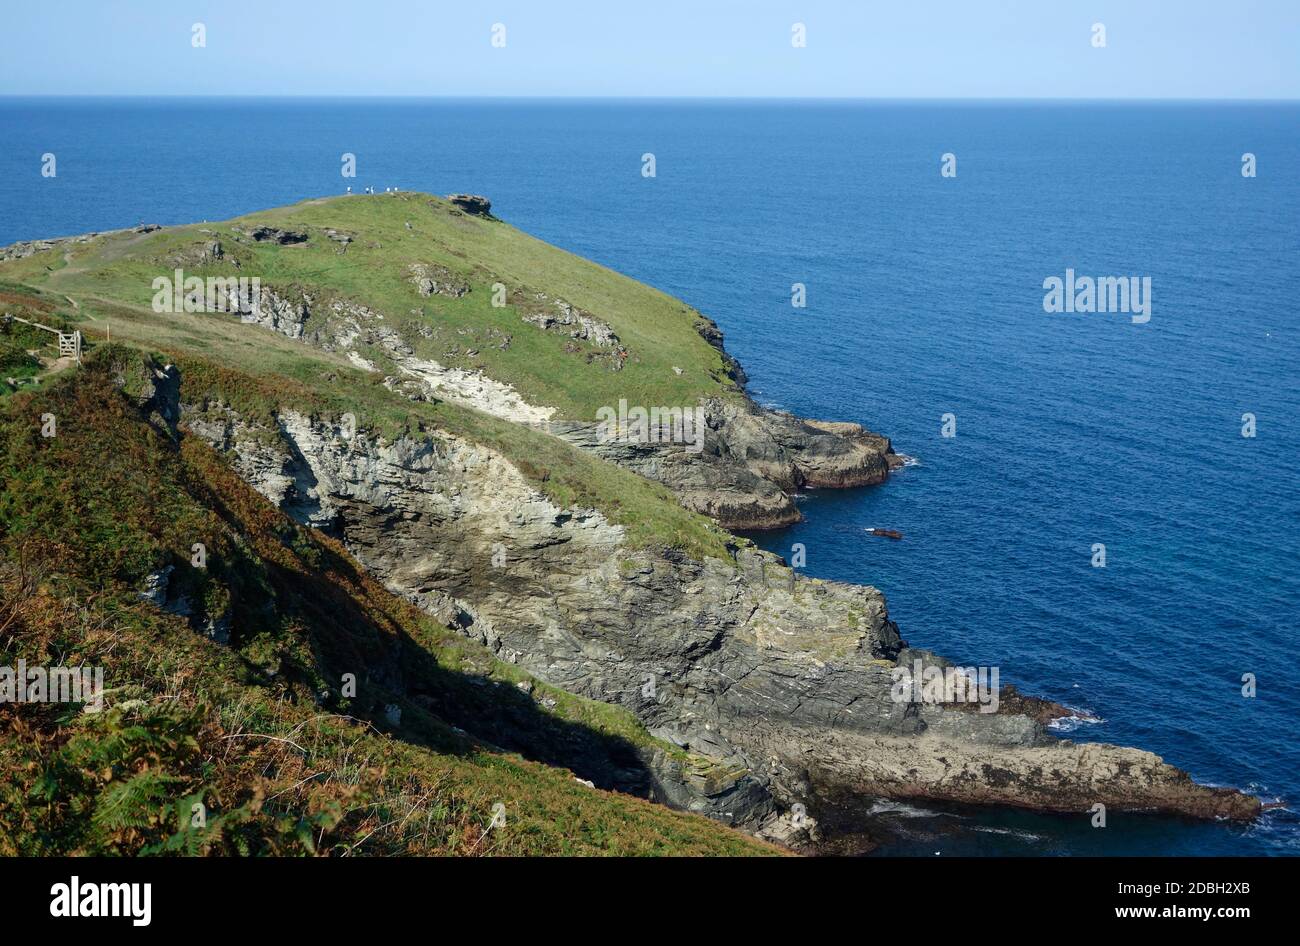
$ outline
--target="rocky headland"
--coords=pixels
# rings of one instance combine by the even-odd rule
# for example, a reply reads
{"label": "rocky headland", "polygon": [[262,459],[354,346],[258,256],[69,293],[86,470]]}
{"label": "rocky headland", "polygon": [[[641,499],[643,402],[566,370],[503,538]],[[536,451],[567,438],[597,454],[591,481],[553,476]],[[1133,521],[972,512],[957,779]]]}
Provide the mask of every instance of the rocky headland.
{"label": "rocky headland", "polygon": [[182,419],[192,433],[231,455],[238,472],[261,493],[298,520],[340,537],[363,565],[390,588],[543,680],[580,695],[628,707],[657,736],[720,763],[725,773],[690,795],[659,796],[741,826],[768,826],[774,811],[807,811],[796,831],[784,822],[776,835],[789,843],[811,842],[819,798],[887,797],[1015,806],[1084,816],[1093,806],[1247,820],[1259,812],[1259,800],[1234,790],[1202,786],[1149,752],[1099,744],[1077,745],[1050,735],[1044,723],[1068,710],[1020,695],[990,715],[964,707],[897,701],[891,671],[917,660],[946,667],[941,657],[907,648],[877,589],[798,576],[776,556],[737,542],[730,559],[694,560],[679,553],[628,548],[622,530],[593,509],[560,509],[530,486],[505,458],[476,445],[445,435],[386,443],[358,435],[348,439],[336,424],[285,412],[272,430],[251,424],[219,404],[185,404]]}
{"label": "rocky headland", "polygon": [[[650,784],[611,773],[604,787],[638,792],[796,846],[816,844],[818,807],[891,798],[1016,807],[1086,817],[1093,806],[1248,821],[1260,812],[1259,799],[1233,789],[1203,786],[1148,751],[1058,739],[1047,726],[1067,708],[1009,691],[993,713],[966,705],[898,699],[900,667],[949,667],[938,655],[908,647],[878,589],[806,577],[740,538],[710,553],[633,542],[607,509],[558,503],[523,472],[528,460],[459,433],[439,428],[386,437],[332,411],[311,411],[285,404],[254,413],[168,370],[148,396],[154,412],[222,452],[243,480],[291,518],[337,539],[385,587],[548,685],[630,710],[652,735],[711,763],[690,772],[668,754],[649,752]],[[858,487],[881,483],[902,460],[886,438],[853,423],[807,420],[762,408],[743,393],[744,371],[725,352],[717,326],[697,314],[689,325],[705,355],[722,365],[698,403],[705,419],[702,444],[640,443],[602,437],[595,423],[523,394],[514,379],[432,357],[421,299],[466,306],[491,285],[500,261],[474,268],[403,262],[398,270],[409,320],[351,292],[297,282],[264,286],[258,299],[231,297],[228,318],[244,342],[272,332],[348,361],[398,400],[454,403],[559,439],[587,454],[666,486],[681,505],[733,530],[777,528],[800,520],[793,496],[802,489]],[[354,254],[381,243],[346,209],[384,200],[398,223],[387,242],[438,224],[480,240],[508,231],[484,198],[454,194],[449,203],[405,194],[334,201],[328,227],[287,214],[225,231],[225,254],[214,262],[208,230],[182,250],[212,265],[233,265],[253,252]],[[515,289],[513,323],[457,332],[509,350],[513,331],[543,332],[586,378],[602,385],[652,354],[618,318],[549,293]],[[17,261],[64,244],[48,241],[0,252]],[[471,365],[480,350],[457,341]]]}

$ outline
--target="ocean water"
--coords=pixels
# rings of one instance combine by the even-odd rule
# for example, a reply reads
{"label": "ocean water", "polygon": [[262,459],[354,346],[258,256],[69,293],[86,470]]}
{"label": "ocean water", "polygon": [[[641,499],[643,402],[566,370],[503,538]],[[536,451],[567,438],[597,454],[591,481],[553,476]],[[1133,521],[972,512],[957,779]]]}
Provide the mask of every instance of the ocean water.
{"label": "ocean water", "polygon": [[[804,524],[758,539],[780,554],[803,542],[809,575],[873,584],[884,591],[905,638],[968,665],[998,666],[1002,681],[1095,713],[1105,720],[1066,735],[1148,748],[1208,783],[1238,786],[1294,805],[1300,798],[1296,624],[1300,609],[1300,325],[1300,104],[1245,104],[87,100],[0,100],[0,242],[155,222],[209,220],[361,186],[485,193],[509,223],[680,296],[719,322],[759,401],[812,417],[862,421],[916,461],[881,487],[803,496]],[[1293,807],[1274,811],[1249,828],[1111,813],[1106,829],[1092,829],[1088,818],[878,805],[889,854],[1297,854],[1300,832]],[[1070,267],[1082,275],[1151,277],[1151,321],[1135,325],[1127,314],[1045,313],[1043,280]],[[872,525],[903,531],[900,543],[863,534]],[[343,152],[357,155],[357,180],[340,178]],[[940,177],[940,155],[956,155],[957,178]],[[1241,176],[1242,153],[1257,155],[1258,177]],[[57,178],[40,176],[43,153],[57,155]],[[790,306],[794,282],[807,286],[807,308]],[[640,176],[643,153],[656,155],[657,177]],[[1092,544],[1106,545],[1106,568],[1092,568]],[[1242,414],[1256,415],[1257,436],[1242,437]],[[1242,697],[1243,674],[1255,674],[1257,697]],[[956,437],[941,436],[942,415],[956,416]]]}

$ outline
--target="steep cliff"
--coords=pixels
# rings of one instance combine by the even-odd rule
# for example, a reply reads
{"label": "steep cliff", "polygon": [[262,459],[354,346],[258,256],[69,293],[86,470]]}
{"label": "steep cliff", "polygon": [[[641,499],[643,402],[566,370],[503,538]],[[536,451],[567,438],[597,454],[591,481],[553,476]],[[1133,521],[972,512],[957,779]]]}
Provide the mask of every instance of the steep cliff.
{"label": "steep cliff", "polygon": [[[646,733],[635,776],[592,764],[596,779],[794,843],[811,841],[822,802],[862,806],[876,796],[1004,805],[1082,814],[1095,805],[1247,820],[1259,811],[1259,800],[1230,789],[1208,788],[1140,749],[1060,742],[1043,727],[1060,708],[1023,696],[988,705],[899,691],[899,674],[912,668],[951,672],[943,658],[907,647],[876,589],[807,578],[720,527],[761,529],[797,519],[792,493],[806,487],[848,487],[880,482],[899,461],[887,440],[855,424],[809,421],[759,408],[738,387],[744,372],[724,353],[716,326],[675,300],[425,194],[306,202],[227,223],[42,245],[0,264],[0,277],[77,300],[92,344],[110,319],[115,337],[167,353],[179,368],[179,385],[160,384],[149,410],[212,447],[272,506],[338,541],[385,588],[531,680],[527,698],[543,707],[556,691],[628,710]],[[180,316],[147,308],[149,280],[179,264],[206,274],[271,273],[256,297],[237,290],[219,311]],[[625,437],[624,406],[700,411],[690,437]]]}
{"label": "steep cliff", "polygon": [[724,818],[742,824],[768,815],[767,792],[786,810],[797,804],[815,814],[820,797],[881,796],[1014,805],[1045,810],[1083,812],[1098,803],[1120,810],[1160,810],[1209,817],[1251,818],[1259,801],[1232,790],[1202,787],[1149,752],[1102,745],[1076,746],[1046,734],[1032,699],[1017,700],[1013,712],[982,713],[966,707],[897,700],[893,670],[918,660],[943,667],[938,657],[906,648],[878,590],[797,576],[775,556],[737,543],[726,560],[627,546],[623,531],[594,509],[559,508],[492,450],[444,434],[386,442],[293,412],[282,412],[273,429],[251,425],[223,405],[210,403],[183,413],[188,429],[230,455],[234,466],[255,488],[300,520],[339,537],[367,569],[387,586],[505,659],[564,690],[631,709],[652,734],[731,767],[748,791],[725,804]]}
{"label": "steep cliff", "polygon": [[[724,795],[741,796],[725,767],[651,738],[628,712],[568,694],[526,673],[385,591],[336,542],[294,523],[244,483],[212,449],[176,427],[178,371],[129,349],[101,345],[82,368],[0,404],[0,855],[288,854],[770,854],[778,851],[707,819],[678,813],[645,800],[652,797],[719,816]],[[42,675],[93,669],[100,679],[71,693],[33,688]],[[770,807],[759,815],[759,830],[783,834],[784,822]],[[44,435],[41,417],[57,421]]]}

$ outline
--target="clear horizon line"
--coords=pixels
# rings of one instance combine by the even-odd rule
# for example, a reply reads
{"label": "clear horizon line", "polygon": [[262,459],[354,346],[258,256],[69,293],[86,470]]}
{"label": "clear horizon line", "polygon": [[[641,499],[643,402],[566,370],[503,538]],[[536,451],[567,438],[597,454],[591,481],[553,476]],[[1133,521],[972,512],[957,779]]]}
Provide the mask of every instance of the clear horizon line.
{"label": "clear horizon line", "polygon": [[100,99],[104,100],[137,99],[206,99],[367,101],[372,100],[448,101],[631,102],[826,102],[849,103],[1123,103],[1146,104],[1171,103],[1252,103],[1269,104],[1300,103],[1300,97],[1263,97],[1229,96],[1220,97],[1178,96],[1155,97],[1125,96],[1096,97],[1086,96],[821,96],[635,95],[517,95],[374,93],[359,94],[305,93],[28,93],[0,92],[0,99]]}

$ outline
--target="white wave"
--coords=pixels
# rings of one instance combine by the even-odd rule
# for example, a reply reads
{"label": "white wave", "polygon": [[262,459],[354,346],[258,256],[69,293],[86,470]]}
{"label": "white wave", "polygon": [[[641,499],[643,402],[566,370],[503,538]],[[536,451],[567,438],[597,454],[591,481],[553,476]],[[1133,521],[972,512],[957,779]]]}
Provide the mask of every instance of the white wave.
{"label": "white wave", "polygon": [[1028,842],[1036,842],[1041,840],[1040,836],[1027,831],[1013,829],[988,826],[973,826],[971,830],[985,833],[1001,835],[1013,837]]}
{"label": "white wave", "polygon": [[1059,732],[1071,732],[1077,730],[1080,726],[1100,724],[1106,722],[1103,718],[1091,715],[1083,716],[1073,714],[1068,716],[1051,720],[1047,725],[1047,729]]}
{"label": "white wave", "polygon": [[886,815],[904,818],[920,818],[945,817],[944,813],[918,808],[904,803],[885,799],[877,799],[866,813],[874,815]]}

